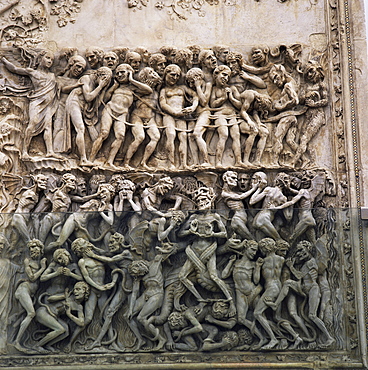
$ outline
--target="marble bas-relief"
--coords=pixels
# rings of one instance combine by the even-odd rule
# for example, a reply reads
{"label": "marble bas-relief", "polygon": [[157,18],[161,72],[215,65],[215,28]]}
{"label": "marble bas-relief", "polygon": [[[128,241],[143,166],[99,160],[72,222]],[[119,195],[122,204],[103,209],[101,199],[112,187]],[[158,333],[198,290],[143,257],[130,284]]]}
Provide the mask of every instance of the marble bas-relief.
{"label": "marble bas-relief", "polygon": [[4,264],[0,278],[5,324],[0,333],[1,352],[16,356],[105,353],[168,353],[233,351],[243,353],[294,351],[298,353],[353,350],[354,335],[347,334],[345,306],[340,303],[346,292],[340,288],[346,276],[341,266],[344,252],[341,246],[349,243],[349,236],[336,233],[336,226],[345,216],[336,217],[333,208],[338,206],[331,146],[323,157],[316,154],[333,135],[330,107],[330,87],[323,55],[312,56],[310,47],[296,49],[283,45],[274,46],[284,52],[274,53],[266,45],[244,50],[214,44],[212,48],[192,45],[186,48],[165,45],[158,50],[148,50],[142,47],[104,49],[97,46],[79,50],[72,48],[55,52],[20,47],[4,50],[1,66],[5,76],[0,101],[0,125],[4,125],[1,194],[0,226]]}

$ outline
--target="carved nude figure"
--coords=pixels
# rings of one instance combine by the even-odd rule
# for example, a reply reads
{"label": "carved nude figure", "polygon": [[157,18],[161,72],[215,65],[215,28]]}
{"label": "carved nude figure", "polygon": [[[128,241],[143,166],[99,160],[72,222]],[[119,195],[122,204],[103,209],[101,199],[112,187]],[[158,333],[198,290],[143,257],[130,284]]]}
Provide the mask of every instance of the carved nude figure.
{"label": "carved nude figure", "polygon": [[141,165],[144,169],[149,170],[147,163],[156,148],[157,145],[160,138],[160,133],[157,126],[158,114],[158,92],[156,88],[160,85],[162,81],[158,74],[151,67],[144,67],[138,74],[138,80],[153,89],[151,94],[146,94],[142,97],[137,97],[137,99],[135,107],[131,113],[130,120],[132,124],[132,133],[134,137],[134,141],[130,143],[125,156],[125,167],[129,168],[131,159],[145,138],[145,129],[150,139],[149,143],[146,145],[141,162]]}
{"label": "carved nude figure", "polygon": [[[164,79],[165,87],[161,89],[159,98],[161,109],[166,113],[163,118],[163,124],[166,128],[166,146],[168,153],[169,163],[169,169],[175,169],[175,139],[178,135],[179,143],[179,154],[180,162],[179,169],[187,169],[187,126],[186,122],[183,118],[187,115],[193,113],[196,109],[198,105],[198,98],[196,93],[191,89],[184,85],[177,85],[182,72],[179,66],[172,64],[165,68]],[[189,96],[191,99],[191,106],[185,106]]]}
{"label": "carved nude figure", "polygon": [[[17,350],[29,354],[33,354],[34,352],[22,346],[21,341],[25,332],[36,314],[33,303],[33,298],[37,290],[39,285],[38,281],[41,275],[45,271],[47,262],[46,258],[39,259],[43,256],[44,247],[42,243],[36,239],[28,241],[27,246],[29,250],[30,258],[25,258],[24,262],[24,266],[27,277],[27,280],[21,283],[17,288],[15,292],[15,297],[19,302],[27,314],[21,323],[14,345]],[[41,348],[35,348],[37,352],[43,352]]]}
{"label": "carved nude figure", "polygon": [[92,69],[96,70],[102,66],[102,61],[104,54],[104,50],[98,47],[88,47],[85,53],[85,56],[91,69]]}
{"label": "carved nude figure", "polygon": [[102,112],[101,119],[101,127],[100,132],[96,140],[94,141],[91,152],[91,161],[94,161],[103,143],[107,138],[113,125],[115,139],[111,145],[105,165],[110,168],[117,169],[114,164],[115,157],[124,141],[125,137],[127,116],[134,99],[134,94],[137,92],[143,94],[152,94],[153,90],[147,85],[135,80],[133,77],[133,70],[131,66],[127,64],[121,64],[116,68],[115,75],[115,81],[113,86],[107,90],[105,98],[109,100]]}
{"label": "carved nude figure", "polygon": [[234,190],[238,184],[238,174],[233,171],[228,171],[223,174],[224,185],[221,194],[222,198],[226,204],[234,213],[231,220],[231,227],[234,232],[239,235],[241,239],[253,239],[252,235],[248,229],[246,224],[247,222],[247,216],[243,202],[243,200],[249,197],[257,188],[257,184],[254,182],[252,188],[248,191],[243,193],[239,193]]}
{"label": "carved nude figure", "polygon": [[37,69],[25,68],[16,66],[3,57],[2,62],[8,70],[16,74],[28,76],[31,80],[33,87],[32,93],[28,96],[29,102],[29,122],[25,131],[22,155],[23,160],[30,159],[28,152],[32,137],[36,136],[43,132],[43,136],[46,147],[46,157],[61,158],[54,151],[53,147],[52,132],[53,125],[52,121],[57,109],[57,87],[55,75],[50,70],[54,60],[54,55],[49,51],[44,50],[39,53],[36,60]]}

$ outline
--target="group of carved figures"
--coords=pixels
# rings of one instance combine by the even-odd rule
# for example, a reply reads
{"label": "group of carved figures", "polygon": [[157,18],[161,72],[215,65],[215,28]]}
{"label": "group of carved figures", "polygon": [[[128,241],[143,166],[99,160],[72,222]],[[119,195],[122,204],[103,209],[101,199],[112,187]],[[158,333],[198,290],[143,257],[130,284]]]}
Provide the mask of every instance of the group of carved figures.
{"label": "group of carved figures", "polygon": [[[318,133],[326,120],[324,110],[328,103],[328,93],[321,64],[316,59],[303,62],[299,59],[300,47],[281,45],[273,51],[266,46],[252,48],[248,63],[242,54],[219,44],[208,50],[195,45],[187,48],[162,47],[159,52],[152,54],[142,47],[133,50],[121,47],[108,52],[96,47],[87,48],[84,56],[78,55],[76,50],[71,48],[60,52],[56,62],[52,52],[44,50],[38,51],[19,48],[20,53],[2,57],[2,78],[0,89],[7,95],[28,97],[28,119],[23,121],[21,129],[22,140],[18,148],[22,161],[68,162],[77,159],[80,169],[101,168],[114,171],[138,168],[148,170],[179,170],[234,167],[243,168],[306,168],[312,159],[308,153],[309,143]],[[8,97],[0,98],[2,124],[11,124],[7,117],[11,112]],[[32,147],[32,139],[43,136],[44,154]],[[65,169],[73,167],[66,164]]]}
{"label": "group of carved figures", "polygon": [[33,185],[19,190],[14,199],[15,213],[2,216],[0,244],[3,254],[0,260],[0,296],[1,314],[0,346],[3,353],[16,350],[25,354],[44,354],[62,351],[84,352],[117,351],[186,351],[300,349],[325,349],[335,346],[328,264],[329,244],[325,213],[312,210],[327,192],[325,171],[280,172],[275,174],[272,184],[264,172],[246,173],[227,171],[218,179],[215,174],[182,177],[163,176],[140,178],[116,173],[108,179],[103,175],[92,175],[87,186],[85,179],[66,172],[54,183],[51,175],[33,174]]}

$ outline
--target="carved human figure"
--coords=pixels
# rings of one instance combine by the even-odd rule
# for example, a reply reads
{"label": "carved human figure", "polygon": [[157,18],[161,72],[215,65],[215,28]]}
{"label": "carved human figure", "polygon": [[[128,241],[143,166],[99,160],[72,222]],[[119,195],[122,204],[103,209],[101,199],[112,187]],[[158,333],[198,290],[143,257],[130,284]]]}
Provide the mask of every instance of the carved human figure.
{"label": "carved human figure", "polygon": [[[162,263],[165,256],[161,253],[156,255],[152,261],[141,260],[133,261],[129,266],[128,270],[130,274],[134,279],[132,294],[127,314],[126,315],[130,327],[137,338],[137,342],[134,350],[139,350],[146,342],[143,338],[135,319],[143,326],[146,332],[152,337],[154,342],[159,341],[153,350],[161,350],[165,344],[166,340],[160,333],[159,329],[155,327],[153,323],[149,321],[149,317],[158,309],[162,306],[164,294],[162,267]],[[142,281],[145,289],[143,293],[139,296],[140,281]]]}
{"label": "carved human figure", "polygon": [[[276,244],[274,240],[270,238],[263,238],[258,244],[260,250],[264,257],[261,271],[263,279],[265,280],[264,291],[257,303],[254,310],[254,317],[259,322],[270,338],[268,345],[266,337],[263,335],[258,345],[253,348],[258,349],[268,350],[274,348],[279,342],[274,333],[265,315],[265,311],[270,307],[268,305],[270,300],[276,300],[281,290],[281,283],[280,278],[282,269],[284,262],[284,258],[276,254]],[[265,297],[267,300],[267,304],[265,299]]]}
{"label": "carved human figure", "polygon": [[[212,90],[212,82],[205,82],[205,76],[201,69],[197,68],[192,68],[187,72],[186,77],[187,82],[190,87],[195,90],[198,96],[199,103],[195,113],[197,117],[193,131],[189,138],[189,144],[194,140],[198,148],[202,158],[201,166],[206,167],[210,167],[211,165],[209,159],[206,141],[204,140],[203,136],[206,132],[206,128],[210,123],[211,112],[209,106],[209,102]],[[198,157],[196,148],[192,145],[190,145],[195,164],[200,163]]]}
{"label": "carved human figure", "polygon": [[[318,272],[317,262],[311,254],[309,250],[312,247],[308,241],[302,241],[297,244],[294,259],[290,259],[286,262],[290,270],[297,280],[290,279],[285,282],[277,298],[274,302],[266,302],[275,311],[288,294],[290,289],[302,296],[307,295],[308,303],[308,317],[319,329],[324,335],[326,339],[324,343],[320,344],[320,348],[328,348],[336,341],[330,334],[322,320],[318,317],[317,313],[320,303],[321,294],[320,292],[320,288],[317,282]],[[298,271],[294,266],[295,263],[301,265],[300,269]]]}
{"label": "carved human figure", "polygon": [[107,88],[110,82],[112,75],[112,71],[107,67],[100,67],[99,69],[87,75],[84,75],[79,81],[82,85],[71,92],[67,99],[66,104],[67,119],[70,119],[73,124],[77,134],[75,141],[79,154],[81,166],[93,164],[87,159],[84,135],[85,131],[85,126],[86,124],[92,140],[93,141],[97,139],[98,135],[95,125],[98,119],[98,110],[103,100]]}
{"label": "carved human figure", "polygon": [[[239,125],[240,132],[249,136],[246,138],[243,158],[243,162],[248,166],[261,166],[261,160],[269,133],[266,125],[262,123],[261,118],[267,118],[268,114],[272,109],[272,102],[268,95],[261,94],[252,90],[246,90],[238,96],[239,100],[235,97],[232,92],[228,95],[232,104],[240,110],[240,115],[243,120]],[[253,164],[249,162],[252,148],[257,135],[260,137],[257,145],[255,157]],[[248,113],[247,112],[252,112],[252,119]]]}
{"label": "carved human figure", "polygon": [[104,67],[108,67],[111,71],[115,71],[115,70],[119,64],[119,59],[118,55],[114,52],[113,51],[109,51],[109,52],[104,53],[103,60],[102,58],[102,63]]}
{"label": "carved human figure", "polygon": [[224,45],[216,45],[212,47],[212,49],[220,65],[221,64],[226,64],[226,58],[229,53],[230,53],[230,49],[228,46]]}
{"label": "carved human figure", "polygon": [[5,67],[11,72],[29,77],[32,83],[33,87],[32,93],[28,95],[29,103],[29,122],[26,128],[25,133],[22,154],[24,160],[31,159],[28,152],[30,144],[33,137],[43,133],[43,136],[46,148],[46,157],[61,158],[55,153],[53,148],[52,131],[53,124],[52,120],[57,110],[58,92],[55,75],[50,70],[54,60],[54,55],[49,51],[44,50],[39,53],[36,60],[36,69],[20,67],[15,65],[3,57],[2,61]]}
{"label": "carved human figure", "polygon": [[47,250],[52,250],[61,247],[67,240],[74,231],[76,236],[80,238],[92,239],[87,228],[89,223],[94,219],[101,217],[103,221],[110,225],[113,225],[114,216],[113,207],[111,204],[112,197],[114,193],[114,187],[109,184],[101,184],[98,189],[96,199],[92,199],[80,206],[79,212],[70,214],[63,225],[58,239],[48,245]]}
{"label": "carved human figure", "polygon": [[140,54],[136,52],[132,51],[128,51],[126,54],[125,61],[125,63],[131,66],[134,72],[132,73],[136,74],[139,72],[142,61],[142,58]]}
{"label": "carved human figure", "polygon": [[326,124],[325,117],[324,108],[328,103],[328,95],[327,86],[324,80],[325,75],[321,66],[318,62],[310,60],[306,65],[304,74],[306,82],[305,92],[303,97],[304,103],[308,108],[308,109],[305,115],[305,119],[302,134],[301,134],[298,147],[292,161],[292,165],[296,165],[301,157],[302,159],[302,167],[305,167],[309,163],[308,159],[304,155],[308,147],[308,144],[319,131],[322,126]]}
{"label": "carved human figure", "polygon": [[12,246],[15,247],[20,237],[20,239],[26,244],[31,238],[30,233],[30,227],[29,223],[30,219],[30,212],[41,212],[45,210],[38,206],[40,197],[40,193],[46,189],[47,185],[47,177],[42,174],[38,174],[34,176],[31,176],[34,183],[31,187],[26,189],[25,191],[20,194],[19,202],[14,214],[12,216],[11,225],[16,234],[12,238]]}
{"label": "carved human figure", "polygon": [[152,68],[157,72],[160,77],[163,77],[166,66],[167,61],[166,56],[160,53],[156,53],[151,55],[148,62],[148,66]]}
{"label": "carved human figure", "polygon": [[101,311],[106,300],[106,296],[100,292],[103,292],[109,290],[114,286],[117,280],[117,275],[115,275],[110,283],[106,284],[104,283],[105,279],[105,268],[104,263],[97,259],[96,255],[93,251],[93,244],[82,238],[76,238],[73,242],[71,247],[73,252],[79,257],[78,264],[82,275],[84,279],[91,288],[91,291],[88,299],[85,304],[84,313],[84,325],[77,328],[74,332],[68,346],[69,351],[75,340],[88,324],[92,321],[94,312],[98,305]]}
{"label": "carved human figure", "polygon": [[236,255],[231,256],[227,265],[222,273],[222,278],[226,279],[232,274],[235,285],[237,317],[237,322],[245,326],[259,338],[260,342],[263,342],[263,337],[258,328],[254,325],[254,321],[248,320],[247,315],[249,309],[254,309],[258,298],[262,288],[260,284],[260,275],[261,267],[263,263],[263,258],[258,258],[256,262],[254,259],[258,250],[258,243],[253,240],[245,240],[237,245],[235,251],[240,254],[241,258],[237,259]]}
{"label": "carved human figure", "polygon": [[179,237],[194,236],[193,242],[186,247],[187,259],[179,274],[179,278],[181,282],[196,298],[200,303],[205,301],[192,282],[188,277],[192,272],[196,273],[197,279],[200,283],[204,284],[207,289],[212,285],[214,289],[218,288],[222,291],[230,305],[229,313],[229,317],[235,316],[236,310],[230,291],[224,281],[219,278],[216,266],[216,260],[217,238],[226,238],[227,234],[225,226],[222,221],[220,215],[211,211],[214,196],[212,188],[200,187],[196,193],[194,199],[197,204],[200,213],[191,215],[188,220],[184,223],[178,234]]}
{"label": "carved human figure", "polygon": [[262,201],[262,210],[257,213],[253,221],[253,226],[272,238],[276,240],[282,239],[272,222],[274,220],[276,212],[278,211],[277,207],[285,203],[287,200],[286,196],[282,192],[284,185],[282,179],[282,174],[278,174],[275,180],[275,187],[267,186],[267,175],[262,172],[257,172],[253,175],[252,184],[257,184],[257,189],[250,198],[249,204],[252,205]]}
{"label": "carved human figure", "polygon": [[218,65],[217,60],[213,51],[211,50],[202,50],[200,53],[198,58],[200,66],[204,75],[204,79],[206,83],[213,83],[213,72]]}
{"label": "carved human figure", "polygon": [[157,145],[160,138],[160,133],[157,126],[158,114],[158,93],[157,88],[161,83],[162,81],[159,75],[150,67],[144,67],[138,74],[138,80],[148,86],[152,89],[152,93],[138,98],[136,102],[135,107],[131,113],[130,120],[132,124],[132,132],[134,139],[129,146],[125,156],[125,167],[129,168],[131,159],[145,138],[145,131],[150,139],[149,143],[146,145],[141,162],[141,166],[146,170],[150,170],[147,163],[156,148]]}
{"label": "carved human figure", "polygon": [[0,305],[1,309],[0,314],[0,354],[4,356],[7,352],[8,336],[7,330],[9,322],[8,317],[10,312],[11,306],[11,301],[13,290],[14,282],[14,278],[16,274],[19,269],[19,266],[15,264],[5,255],[9,247],[9,243],[4,234],[0,232],[0,279],[1,283],[0,288]]}
{"label": "carved human figure", "polygon": [[230,132],[230,136],[232,139],[232,147],[235,161],[234,166],[241,167],[247,167],[241,160],[240,137],[239,125],[238,125],[236,117],[236,111],[230,99],[230,94],[232,93],[234,97],[238,97],[239,94],[235,86],[228,87],[228,83],[231,72],[230,68],[224,65],[215,68],[213,73],[215,84],[212,89],[210,101],[210,107],[216,109],[216,117],[215,124],[217,127],[218,139],[216,151],[216,167],[223,167],[222,160],[226,142]]}
{"label": "carved human figure", "polygon": [[148,65],[149,60],[151,56],[151,54],[146,47],[142,46],[139,46],[135,48],[134,51],[135,52],[139,54],[140,54],[141,58],[141,63],[142,63],[141,67],[147,67]]}
{"label": "carved human figure", "polygon": [[111,145],[105,165],[110,168],[117,169],[113,162],[125,138],[127,116],[130,108],[133,102],[135,93],[148,94],[152,94],[153,90],[147,85],[133,79],[133,70],[131,66],[127,64],[121,64],[116,68],[115,75],[115,81],[113,86],[107,90],[105,98],[108,102],[103,109],[101,117],[101,125],[100,132],[97,138],[93,143],[90,160],[94,161],[98,153],[109,134],[112,126],[114,130],[115,139]]}
{"label": "carved human figure", "polygon": [[193,54],[192,59],[193,68],[194,67],[199,67],[199,55],[201,51],[201,47],[198,45],[191,45],[187,47],[192,53]]}
{"label": "carved human figure", "polygon": [[35,352],[23,346],[21,343],[24,334],[35,316],[35,311],[33,303],[33,299],[39,285],[39,279],[42,273],[45,271],[47,262],[46,258],[42,258],[44,250],[44,246],[42,242],[36,239],[32,239],[27,244],[30,258],[26,257],[24,260],[24,267],[26,275],[26,280],[19,284],[15,292],[15,297],[26,312],[26,316],[21,323],[14,344],[16,349],[27,354],[33,354],[39,352],[43,353],[41,348],[35,348]]}
{"label": "carved human figure", "polygon": [[180,68],[182,72],[183,76],[185,75],[190,68],[192,68],[193,62],[193,54],[190,49],[186,48],[182,48],[184,49],[178,49],[175,54],[175,55],[172,60],[172,63],[178,65]]}
{"label": "carved human figure", "polygon": [[[193,113],[196,109],[198,105],[198,96],[193,90],[184,85],[177,85],[182,72],[179,66],[172,64],[165,68],[164,79],[165,86],[161,89],[159,98],[161,108],[166,114],[163,118],[163,124],[166,128],[166,146],[168,153],[169,165],[169,169],[175,169],[175,140],[177,134],[179,141],[179,149],[178,147],[180,162],[179,169],[184,169],[188,168],[187,163],[187,126],[186,122],[183,118],[187,115]],[[192,100],[190,106],[185,107],[185,106],[189,96]]]}
{"label": "carved human figure", "polygon": [[[111,269],[115,272],[115,276],[118,272],[122,275],[121,286],[114,292],[109,304],[104,313],[104,323],[97,337],[91,345],[86,348],[87,350],[91,350],[96,347],[100,347],[102,344],[102,340],[108,332],[108,343],[114,338],[114,331],[111,324],[114,316],[123,304],[130,296],[129,294],[132,290],[132,282],[129,274],[128,273],[128,267],[132,261],[133,257],[129,250],[124,248],[126,248],[124,236],[118,233],[114,233],[109,240],[109,252],[110,256],[104,256],[96,254],[91,254],[93,258],[110,265]],[[114,341],[110,346],[113,349],[119,351],[123,351],[124,347]]]}
{"label": "carved human figure", "polygon": [[257,184],[255,183],[252,184],[252,188],[246,192],[242,193],[237,192],[234,190],[238,185],[238,174],[233,171],[228,171],[223,174],[223,178],[224,184],[222,189],[221,196],[224,201],[231,211],[235,212],[234,213],[231,220],[231,227],[234,232],[239,235],[240,239],[253,239],[252,235],[247,227],[247,216],[244,205],[243,200],[249,197],[257,188]]}
{"label": "carved human figure", "polygon": [[[298,87],[296,81],[286,71],[284,66],[280,65],[274,65],[270,70],[269,75],[273,82],[281,91],[279,99],[273,103],[273,107],[279,112],[288,112],[299,103],[298,92]],[[296,116],[291,113],[288,115],[283,115],[280,119],[273,134],[274,144],[272,154],[272,166],[278,166],[280,165],[279,161],[280,155],[283,149],[283,141],[286,135],[286,142],[295,153],[298,148],[297,144],[295,142],[295,138],[297,121]]]}
{"label": "carved human figure", "polygon": [[90,68],[95,70],[99,69],[102,65],[102,62],[104,54],[104,50],[98,47],[88,47],[85,53],[85,56],[88,62]]}
{"label": "carved human figure", "polygon": [[60,97],[58,103],[58,108],[54,118],[53,140],[54,150],[59,153],[68,153],[71,149],[71,130],[65,115],[66,100],[70,92],[81,85],[78,80],[83,73],[86,67],[86,60],[81,56],[75,55],[70,57],[67,65],[61,76],[57,76],[57,83],[60,90]]}
{"label": "carved human figure", "polygon": [[90,288],[86,282],[80,281],[74,284],[73,295],[66,289],[64,293],[55,295],[48,296],[47,303],[40,302],[41,307],[38,308],[36,312],[36,318],[39,323],[51,329],[51,331],[42,338],[37,344],[38,347],[42,347],[47,345],[47,352],[54,351],[53,345],[68,337],[69,335],[69,326],[60,316],[65,315],[77,325],[77,329],[75,331],[82,328],[83,329],[86,324],[84,311],[82,303],[89,300]]}

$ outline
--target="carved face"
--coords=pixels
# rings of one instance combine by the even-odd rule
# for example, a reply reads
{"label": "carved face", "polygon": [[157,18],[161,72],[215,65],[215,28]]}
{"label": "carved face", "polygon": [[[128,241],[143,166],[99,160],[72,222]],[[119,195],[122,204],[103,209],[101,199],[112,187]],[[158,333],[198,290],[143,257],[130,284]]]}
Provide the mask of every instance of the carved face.
{"label": "carved face", "polygon": [[271,252],[275,250],[276,244],[274,240],[270,238],[264,238],[266,239],[262,239],[259,243],[259,249],[262,254],[262,255],[266,256]]}
{"label": "carved face", "polygon": [[306,79],[312,82],[316,82],[318,81],[320,77],[317,67],[314,65],[309,64],[306,73]]}
{"label": "carved face", "polygon": [[156,72],[161,76],[163,76],[165,68],[166,68],[166,58],[164,59],[158,60],[158,61],[153,67]]}
{"label": "carved face", "polygon": [[125,83],[129,82],[129,76],[131,72],[129,68],[121,67],[119,67],[116,71],[116,77],[115,75],[116,80],[120,83]]}
{"label": "carved face", "polygon": [[70,69],[70,73],[72,76],[73,77],[78,78],[83,72],[85,68],[85,65],[81,62],[77,62],[73,64]]}
{"label": "carved face", "polygon": [[267,186],[267,175],[261,172],[256,172],[253,176],[251,182],[252,186],[258,184],[258,186],[261,188],[265,188],[263,187]]}
{"label": "carved face", "polygon": [[29,249],[30,255],[32,259],[36,259],[40,257],[42,255],[42,251],[39,245],[34,243],[30,243],[28,247]]}
{"label": "carved face", "polygon": [[98,65],[100,60],[99,59],[96,53],[90,52],[86,52],[85,56],[91,68],[96,68]]}
{"label": "carved face", "polygon": [[83,196],[87,195],[87,185],[85,180],[83,179],[79,179],[76,185],[76,191],[78,195]]}
{"label": "carved face", "polygon": [[224,180],[230,187],[234,187],[237,186],[238,180],[237,181],[238,176],[236,172],[232,171],[227,171],[224,175]]}
{"label": "carved face", "polygon": [[166,73],[165,80],[166,84],[173,86],[174,85],[177,83],[180,77],[180,73],[179,69],[171,69]]}
{"label": "carved face", "polygon": [[79,300],[84,300],[86,295],[86,288],[82,285],[77,283],[74,287],[73,292],[76,299],[76,300],[81,301]]}
{"label": "carved face", "polygon": [[309,253],[306,247],[302,245],[299,244],[297,247],[295,255],[298,261],[302,262],[308,260],[310,257]]}
{"label": "carved face", "polygon": [[50,68],[52,66],[54,59],[54,57],[52,53],[48,51],[45,55],[43,55],[41,59],[40,66],[47,68]]}
{"label": "carved face", "polygon": [[70,262],[70,257],[67,251],[60,251],[56,257],[55,255],[55,262],[56,262],[62,266],[67,266]]}
{"label": "carved face", "polygon": [[228,83],[230,77],[231,71],[227,69],[226,69],[219,71],[216,76],[216,85],[221,87],[225,87]]}
{"label": "carved face", "polygon": [[251,55],[251,59],[254,65],[260,66],[264,65],[267,58],[266,55],[262,49],[260,49],[256,48],[258,49],[253,49]]}
{"label": "carved face", "polygon": [[148,64],[148,61],[151,55],[149,51],[147,49],[143,48],[140,49],[142,50],[138,53],[141,55],[141,59],[143,63]]}
{"label": "carved face", "polygon": [[249,258],[247,259],[253,260],[256,255],[256,254],[258,250],[258,245],[254,243],[252,243],[246,248],[245,253],[245,255]]}
{"label": "carved face", "polygon": [[282,88],[283,88],[284,85],[286,81],[284,73],[281,71],[274,71],[270,76],[273,82],[277,87]]}
{"label": "carved face", "polygon": [[240,71],[240,67],[238,62],[236,58],[227,58],[227,64],[230,68],[231,70],[231,74],[233,75],[237,75]]}
{"label": "carved face", "polygon": [[74,175],[69,174],[68,176],[65,175],[63,176],[64,184],[65,187],[70,190],[74,190],[76,187],[76,179]]}
{"label": "carved face", "polygon": [[197,190],[196,202],[199,210],[206,210],[211,209],[212,205],[212,198],[210,193],[208,189],[204,188],[201,188]]}
{"label": "carved face", "polygon": [[10,109],[10,101],[7,99],[1,99],[0,102],[0,113],[2,114],[6,114]]}
{"label": "carved face", "polygon": [[230,49],[228,48],[224,48],[220,50],[217,56],[219,61],[223,63],[227,62],[226,61],[226,58],[230,51]]}
{"label": "carved face", "polygon": [[104,55],[103,60],[103,66],[107,67],[112,70],[115,70],[117,66],[119,63],[119,59],[116,53],[112,52],[108,52]]}
{"label": "carved face", "polygon": [[115,238],[111,237],[110,236],[109,243],[109,251],[114,254],[120,251],[121,249],[121,243],[124,241],[120,241]]}
{"label": "carved face", "polygon": [[248,189],[250,180],[250,176],[249,175],[245,173],[242,173],[238,175],[238,183],[241,190],[246,191]]}
{"label": "carved face", "polygon": [[215,69],[217,66],[217,60],[213,52],[211,51],[209,51],[203,62],[204,66],[210,69]]}
{"label": "carved face", "polygon": [[217,302],[215,302],[212,307],[212,314],[214,318],[219,320],[223,319],[227,316],[229,307],[227,303],[219,301]]}
{"label": "carved face", "polygon": [[142,60],[142,58],[140,54],[133,52],[132,52],[128,60],[128,64],[131,65],[131,66],[135,72],[139,72],[139,70]]}
{"label": "carved face", "polygon": [[38,188],[42,190],[45,190],[47,186],[47,184],[48,178],[46,176],[39,174],[41,175],[36,175],[34,180],[37,185]]}

